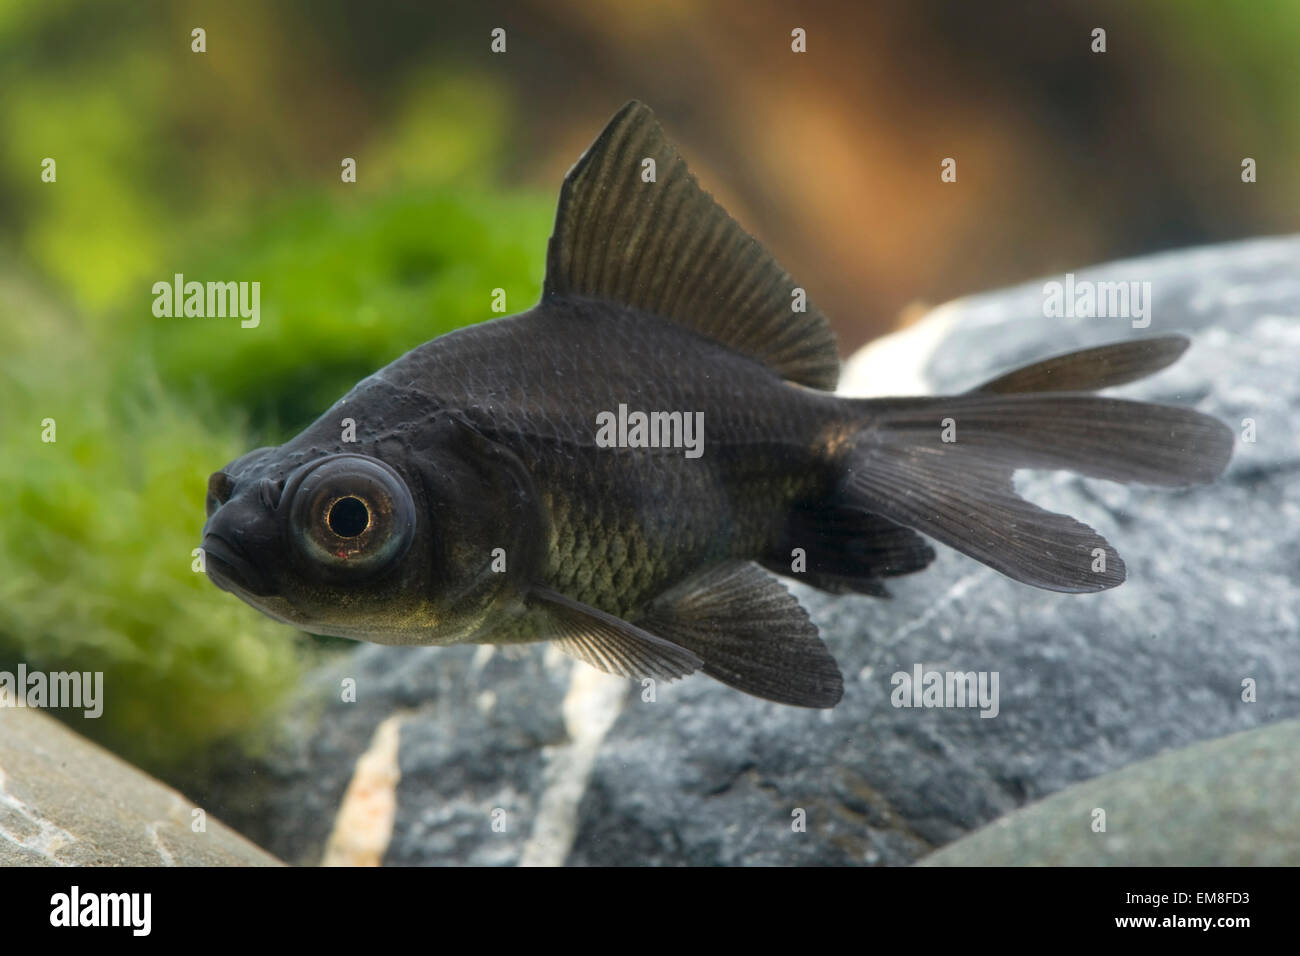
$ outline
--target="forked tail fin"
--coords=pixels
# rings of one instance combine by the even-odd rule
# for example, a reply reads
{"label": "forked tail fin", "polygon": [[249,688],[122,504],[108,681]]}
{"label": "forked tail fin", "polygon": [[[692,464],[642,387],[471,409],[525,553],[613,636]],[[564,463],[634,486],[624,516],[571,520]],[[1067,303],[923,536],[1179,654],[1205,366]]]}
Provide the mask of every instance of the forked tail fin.
{"label": "forked tail fin", "polygon": [[1125,579],[1124,563],[1102,536],[1071,517],[1046,511],[1024,500],[1014,490],[1012,476],[1017,469],[1065,469],[1098,478],[1163,486],[1186,486],[1211,482],[1221,474],[1231,457],[1234,435],[1222,422],[1191,409],[1097,396],[1088,390],[1133,380],[1169,364],[1185,349],[1185,340],[1172,337],[1094,349],[1049,359],[1001,377],[967,394],[945,397],[853,400],[864,422],[856,434],[839,487],[838,502],[886,518],[930,536],[1023,583],[1055,591],[1090,592],[1116,586]]}

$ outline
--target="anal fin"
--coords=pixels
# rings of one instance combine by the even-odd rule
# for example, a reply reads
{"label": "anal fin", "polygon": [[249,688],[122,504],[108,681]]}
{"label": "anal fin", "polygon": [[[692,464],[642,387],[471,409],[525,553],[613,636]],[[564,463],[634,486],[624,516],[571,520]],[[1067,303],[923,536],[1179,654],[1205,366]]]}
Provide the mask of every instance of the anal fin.
{"label": "anal fin", "polygon": [[832,708],[842,697],[843,681],[839,668],[804,609],[781,583],[752,562],[730,561],[714,566],[684,581],[654,600],[638,623],[699,656],[705,674],[746,693],[779,703],[816,708]]}
{"label": "anal fin", "polygon": [[[881,579],[921,571],[933,561],[936,553],[918,533],[882,516],[832,501],[816,503],[792,509],[778,547],[760,562],[767,569],[830,593],[857,593],[887,598],[890,594]],[[803,555],[803,571],[794,568],[796,549]]]}

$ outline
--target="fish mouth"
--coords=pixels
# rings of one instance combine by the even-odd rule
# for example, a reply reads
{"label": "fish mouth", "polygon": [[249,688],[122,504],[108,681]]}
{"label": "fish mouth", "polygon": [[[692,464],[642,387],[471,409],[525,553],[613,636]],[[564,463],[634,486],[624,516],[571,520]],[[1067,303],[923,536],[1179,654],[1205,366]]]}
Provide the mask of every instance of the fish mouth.
{"label": "fish mouth", "polygon": [[204,552],[206,573],[219,588],[239,595],[267,596],[273,593],[262,574],[241,550],[231,542],[211,531],[203,536],[202,547]]}

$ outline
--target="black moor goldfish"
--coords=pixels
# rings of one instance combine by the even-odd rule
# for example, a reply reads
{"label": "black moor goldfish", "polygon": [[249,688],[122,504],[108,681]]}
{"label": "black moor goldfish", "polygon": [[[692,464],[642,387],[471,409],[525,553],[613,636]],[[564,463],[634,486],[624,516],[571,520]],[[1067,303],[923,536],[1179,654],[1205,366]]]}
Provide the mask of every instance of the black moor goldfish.
{"label": "black moor goldfish", "polygon": [[244,455],[210,477],[203,542],[210,578],[268,615],[311,632],[401,645],[551,641],[582,660],[625,676],[673,679],[698,670],[747,693],[787,704],[830,708],[842,695],[841,673],[806,612],[773,574],[786,574],[822,590],[884,596],[884,579],[921,570],[935,557],[924,534],[1022,582],[1054,591],[1090,593],[1120,584],[1126,568],[1111,546],[1090,527],[1022,500],[1012,486],[1016,468],[1064,469],[1116,481],[1178,486],[1211,482],[1227,466],[1234,440],[1226,425],[1194,410],[1097,396],[1096,390],[1133,381],[1172,363],[1188,345],[1177,335],[1126,342],[1047,359],[955,396],[861,399],[835,396],[839,360],[828,321],[788,274],[697,183],[647,107],[633,101],[619,111],[565,178],[549,247],[542,300],[525,313],[461,329],[420,346],[365,379],[295,439]]}

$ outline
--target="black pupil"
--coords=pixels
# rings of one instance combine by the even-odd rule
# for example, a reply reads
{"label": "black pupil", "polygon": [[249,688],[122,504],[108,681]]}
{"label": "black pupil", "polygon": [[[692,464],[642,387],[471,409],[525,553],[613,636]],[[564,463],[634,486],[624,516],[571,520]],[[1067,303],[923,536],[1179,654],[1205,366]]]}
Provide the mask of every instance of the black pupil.
{"label": "black pupil", "polygon": [[369,513],[365,503],[354,497],[344,497],[335,502],[329,513],[327,521],[332,531],[340,537],[351,538],[359,535],[369,526]]}

